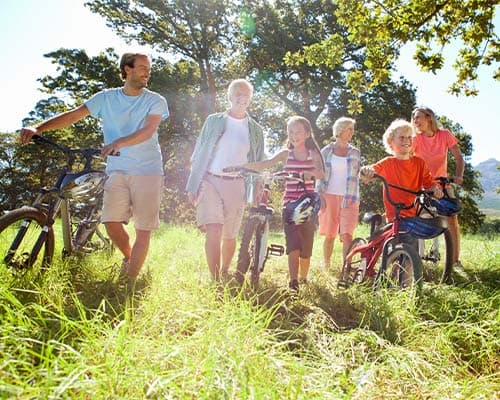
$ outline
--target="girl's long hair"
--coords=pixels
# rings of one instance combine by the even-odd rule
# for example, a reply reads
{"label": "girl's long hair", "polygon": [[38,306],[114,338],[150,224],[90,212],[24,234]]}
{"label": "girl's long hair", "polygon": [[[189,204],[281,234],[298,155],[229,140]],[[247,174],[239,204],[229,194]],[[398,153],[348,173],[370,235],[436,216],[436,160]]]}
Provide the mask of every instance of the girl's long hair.
{"label": "girl's long hair", "polygon": [[[319,155],[323,164],[323,168],[325,168],[324,162],[319,145],[318,145],[313,133],[312,126],[310,122],[307,118],[300,116],[296,115],[291,117],[287,119],[287,131],[289,126],[296,123],[300,123],[310,135],[306,140],[305,143],[306,148],[310,150],[316,151]],[[293,149],[293,144],[289,141],[287,141],[287,149]]]}

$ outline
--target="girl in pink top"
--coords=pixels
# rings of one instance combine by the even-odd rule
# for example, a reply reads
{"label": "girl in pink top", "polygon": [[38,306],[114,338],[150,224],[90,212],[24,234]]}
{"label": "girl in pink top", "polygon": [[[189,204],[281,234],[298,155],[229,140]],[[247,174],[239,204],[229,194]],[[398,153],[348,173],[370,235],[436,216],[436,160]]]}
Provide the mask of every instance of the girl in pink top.
{"label": "girl in pink top", "polygon": [[[412,113],[412,123],[416,134],[413,139],[413,150],[415,155],[425,160],[431,173],[434,178],[448,176],[447,171],[447,157],[449,151],[455,159],[455,176],[452,178],[457,185],[461,185],[463,181],[463,176],[465,164],[463,157],[458,144],[458,139],[448,130],[438,128],[436,117],[434,113],[431,109],[423,107],[418,107]],[[454,246],[453,255],[453,260],[456,267],[461,268],[459,260],[460,244],[460,237],[458,219],[456,215],[448,217],[448,224]]]}
{"label": "girl in pink top", "polygon": [[[306,183],[306,188],[294,181],[287,182],[283,202],[283,207],[289,202],[297,199],[307,191],[314,191],[314,180],[324,179],[324,165],[320,150],[314,138],[310,122],[306,118],[299,116],[293,116],[288,119],[287,123],[288,147],[281,150],[270,159],[258,162],[247,163],[241,166],[255,170],[261,170],[273,167],[279,163],[283,164],[283,170],[290,172],[298,172],[302,174]],[[314,237],[315,221],[311,220],[299,225],[288,224],[284,222],[284,229],[286,240],[290,281],[288,286],[294,291],[298,290],[299,282],[306,283],[309,269]]]}

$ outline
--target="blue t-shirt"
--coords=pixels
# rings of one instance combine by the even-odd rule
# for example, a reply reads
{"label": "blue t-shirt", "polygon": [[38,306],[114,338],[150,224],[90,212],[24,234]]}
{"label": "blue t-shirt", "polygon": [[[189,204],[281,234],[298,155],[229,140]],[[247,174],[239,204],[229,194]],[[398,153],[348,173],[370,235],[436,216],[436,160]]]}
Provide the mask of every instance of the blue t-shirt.
{"label": "blue t-shirt", "polygon": [[[161,115],[163,120],[169,117],[168,105],[164,97],[147,89],[137,96],[128,96],[124,94],[122,88],[115,88],[101,91],[89,99],[85,103],[91,115],[102,119],[104,136],[104,143],[108,144],[122,137],[127,136],[144,127],[145,120],[151,115]],[[120,156],[108,156],[106,173],[119,172],[131,175],[163,175],[163,168],[161,152],[158,140],[158,135],[156,131],[148,140],[138,144],[124,147],[120,149]]]}

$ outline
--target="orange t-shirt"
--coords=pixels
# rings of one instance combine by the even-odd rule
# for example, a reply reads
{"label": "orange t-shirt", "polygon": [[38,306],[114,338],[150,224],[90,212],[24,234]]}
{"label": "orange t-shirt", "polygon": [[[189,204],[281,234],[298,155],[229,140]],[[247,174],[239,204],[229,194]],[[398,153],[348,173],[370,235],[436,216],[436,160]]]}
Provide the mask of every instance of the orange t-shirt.
{"label": "orange t-shirt", "polygon": [[415,155],[425,160],[430,171],[433,177],[444,177],[448,176],[447,171],[447,156],[449,148],[453,147],[458,143],[458,139],[448,130],[438,129],[435,135],[431,137],[428,137],[423,134],[418,134],[413,137],[413,150]]}
{"label": "orange t-shirt", "polygon": [[[416,192],[422,189],[427,189],[434,186],[434,181],[424,160],[418,157],[413,156],[408,160],[401,160],[394,157],[387,157],[374,164],[373,168],[377,174],[382,176],[390,183],[410,190]],[[391,198],[394,202],[403,203],[408,206],[413,203],[416,195],[394,188],[389,188]],[[395,207],[388,201],[384,187],[384,204],[387,220],[392,221],[395,217]],[[400,215],[411,217],[415,215],[415,208],[401,211]]]}

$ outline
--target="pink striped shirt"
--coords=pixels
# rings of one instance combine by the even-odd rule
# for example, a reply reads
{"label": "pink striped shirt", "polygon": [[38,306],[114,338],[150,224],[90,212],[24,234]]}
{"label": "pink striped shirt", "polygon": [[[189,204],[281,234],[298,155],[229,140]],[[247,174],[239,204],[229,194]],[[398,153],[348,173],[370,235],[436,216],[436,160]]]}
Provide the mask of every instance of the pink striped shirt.
{"label": "pink striped shirt", "polygon": [[[305,189],[303,184],[295,180],[287,180],[285,186],[285,191],[283,200],[283,204],[296,200],[305,193],[314,191],[314,180],[307,180],[305,183]],[[315,169],[311,154],[311,150],[309,150],[306,160],[302,161],[295,158],[293,153],[293,149],[289,149],[288,156],[286,164],[283,170],[290,173],[297,173],[301,174],[306,171],[311,172]]]}

